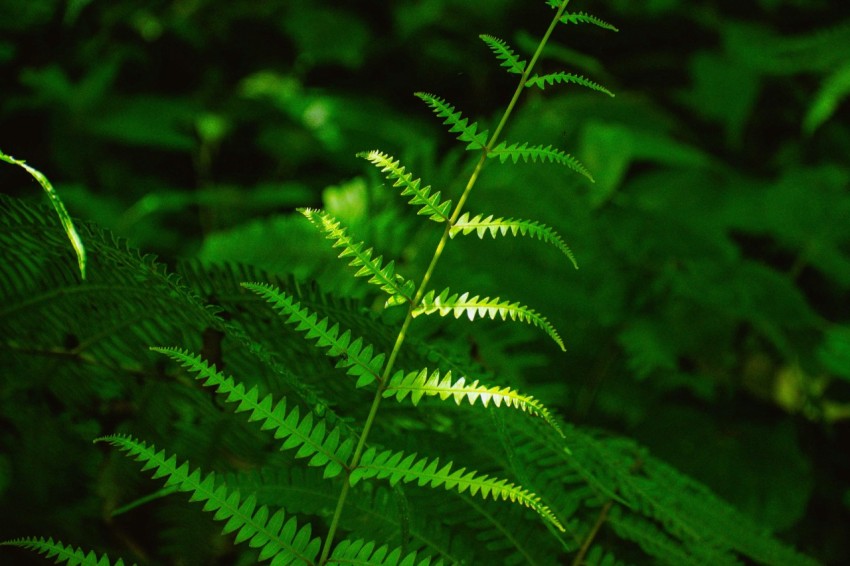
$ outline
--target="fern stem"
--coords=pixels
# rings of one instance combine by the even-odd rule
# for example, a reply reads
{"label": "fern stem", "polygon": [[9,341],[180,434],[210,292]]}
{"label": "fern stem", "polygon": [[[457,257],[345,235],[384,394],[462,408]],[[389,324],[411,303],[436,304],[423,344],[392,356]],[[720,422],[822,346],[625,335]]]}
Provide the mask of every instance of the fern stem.
{"label": "fern stem", "polygon": [[592,543],[601,527],[607,519],[607,516],[614,502],[613,500],[608,500],[602,509],[593,527],[585,539],[579,551],[572,562],[572,566],[579,566],[584,563],[585,556],[589,550]]}
{"label": "fern stem", "polygon": [[413,313],[427,290],[431,277],[449,239],[451,229],[461,214],[464,205],[486,162],[488,154],[495,145],[525,88],[525,84],[533,68],[566,8],[570,0],[564,0],[540,42],[493,134],[484,149],[457,203],[438,243],[428,267],[424,273],[398,334],[384,370],[357,446],[346,471],[346,480],[340,494],[318,563],[321,566],[327,561],[339,522],[350,488],[349,475],[358,465],[381,402],[397,357],[405,340],[407,332],[413,318]]}
{"label": "fern stem", "polygon": [[487,155],[495,145],[525,88],[526,83],[545,46],[567,7],[569,0],[564,0],[556,13],[525,70],[509,103],[490,139],[485,147],[479,160],[464,190],[455,207],[443,239],[448,238],[450,228],[460,215],[463,207],[486,161]]}
{"label": "fern stem", "polygon": [[349,474],[347,471],[341,492],[334,513],[329,530],[324,542],[321,555],[317,563],[320,566],[325,564],[330,553],[331,547],[339,522],[341,515],[350,487],[350,483],[348,478]]}
{"label": "fern stem", "polygon": [[418,293],[416,299],[411,303],[384,370],[373,400],[371,407],[358,443],[346,471],[346,480],[340,494],[330,527],[323,546],[322,553],[318,562],[320,566],[326,563],[345,503],[350,486],[348,479],[352,470],[358,465],[369,434],[377,414],[385,390],[389,383],[389,377],[394,365],[397,356],[405,339],[407,330],[412,320],[413,307],[422,296]]}

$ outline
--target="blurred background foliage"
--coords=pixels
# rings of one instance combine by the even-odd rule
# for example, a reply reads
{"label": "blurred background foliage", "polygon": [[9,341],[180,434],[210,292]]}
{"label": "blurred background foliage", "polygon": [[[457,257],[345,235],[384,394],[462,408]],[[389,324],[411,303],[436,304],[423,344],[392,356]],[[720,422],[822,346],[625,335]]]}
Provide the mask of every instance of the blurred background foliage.
{"label": "blurred background foliage", "polygon": [[[850,6],[829,0],[598,0],[576,3],[573,10],[587,10],[621,27],[618,35],[578,26],[561,27],[542,63],[544,69],[578,71],[618,93],[615,99],[558,87],[528,93],[507,133],[510,140],[559,145],[583,160],[598,180],[592,185],[554,166],[490,164],[469,204],[470,211],[541,220],[559,230],[579,258],[578,272],[546,248],[526,241],[455,239],[435,277],[435,287],[449,284],[522,301],[550,317],[569,346],[564,356],[532,332],[506,333],[494,327],[462,337],[490,368],[505,375],[520,375],[568,420],[624,433],[699,480],[786,540],[827,564],[850,562],[850,184]],[[514,86],[476,34],[492,33],[528,53],[550,17],[544,1],[403,0],[387,3],[338,0],[66,0],[0,0],[0,148],[46,173],[75,217],[95,222],[173,266],[178,258],[241,262],[301,280],[316,279],[326,292],[363,299],[365,286],[353,283],[320,236],[293,209],[299,206],[325,207],[411,274],[421,273],[436,239],[355,153],[377,147],[397,157],[426,182],[455,197],[471,164],[411,92],[433,91],[491,128]],[[0,418],[8,425],[0,437],[0,531],[5,537],[36,533],[64,535],[65,541],[96,548],[99,544],[71,526],[99,513],[95,499],[64,493],[100,475],[87,442],[104,426],[82,408],[72,413],[47,404],[21,405],[7,384],[32,376],[6,375]],[[0,168],[1,191],[34,201],[44,199],[32,179],[15,167]],[[57,473],[71,462],[77,478]],[[48,501],[70,501],[46,511]]]}

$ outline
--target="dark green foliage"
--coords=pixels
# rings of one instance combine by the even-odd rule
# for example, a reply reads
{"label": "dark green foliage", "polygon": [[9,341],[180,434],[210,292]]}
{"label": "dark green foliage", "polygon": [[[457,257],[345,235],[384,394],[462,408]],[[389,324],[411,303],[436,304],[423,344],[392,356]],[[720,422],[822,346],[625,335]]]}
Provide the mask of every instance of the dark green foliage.
{"label": "dark green foliage", "polygon": [[287,516],[283,510],[270,511],[266,506],[257,507],[256,497],[252,496],[243,499],[240,494],[217,482],[214,474],[203,475],[197,470],[191,470],[187,463],[178,464],[174,456],[170,456],[128,436],[111,435],[96,440],[110,443],[144,464],[142,470],[153,470],[153,478],[166,477],[165,486],[173,486],[179,491],[191,493],[190,501],[204,502],[204,511],[214,512],[214,519],[226,522],[222,533],[235,532],[235,542],[247,542],[250,547],[259,549],[259,560],[271,559],[273,565],[284,565],[294,563],[311,563],[318,555],[321,544],[320,538],[312,538],[310,524],[299,528],[295,519]]}
{"label": "dark green foliage", "polygon": [[[0,562],[92,564],[252,564],[261,561],[342,564],[800,564],[848,562],[850,375],[850,227],[847,40],[850,12],[835,3],[767,0],[750,3],[616,0],[568,6],[538,58],[537,44],[562,2],[433,0],[362,7],[333,0],[113,2],[9,2],[0,27],[0,68],[8,78],[0,108],[1,147],[44,173],[33,178],[13,161],[0,167],[0,541]],[[37,185],[48,177],[66,204],[88,256],[85,264],[75,254],[69,220]],[[515,87],[518,98],[510,121],[499,121]],[[435,243],[446,248],[435,270],[429,270]]]}

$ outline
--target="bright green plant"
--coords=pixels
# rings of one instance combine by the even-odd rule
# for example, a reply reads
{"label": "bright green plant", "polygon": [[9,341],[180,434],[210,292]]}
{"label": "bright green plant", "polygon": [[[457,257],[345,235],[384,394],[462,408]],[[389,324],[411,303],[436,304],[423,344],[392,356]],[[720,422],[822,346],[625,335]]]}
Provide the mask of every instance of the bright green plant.
{"label": "bright green plant", "polygon": [[[206,472],[132,434],[107,434],[96,439],[129,455],[164,483],[164,493],[185,492],[251,550],[247,558],[281,564],[557,564],[612,564],[651,557],[668,564],[736,564],[743,558],[766,564],[807,564],[810,560],[785,547],[696,482],[655,459],[634,442],[571,426],[535,397],[510,384],[500,385],[467,353],[413,330],[414,319],[435,315],[522,322],[538,328],[565,350],[560,334],[544,315],[518,301],[432,287],[432,278],[450,240],[460,235],[529,236],[550,244],[575,264],[572,252],[554,229],[537,221],[466,212],[467,202],[488,160],[559,163],[592,181],[591,174],[576,158],[552,146],[502,141],[502,133],[524,90],[568,83],[611,95],[606,88],[572,73],[531,74],[558,24],[592,24],[611,31],[617,28],[585,13],[566,13],[567,1],[548,1],[556,13],[528,62],[499,38],[480,36],[508,71],[520,76],[516,90],[492,134],[434,94],[416,93],[469,150],[479,154],[461,194],[454,203],[410,173],[398,160],[378,150],[359,154],[381,171],[419,213],[443,228],[425,272],[418,279],[402,276],[402,262],[387,261],[326,211],[300,209],[354,271],[386,294],[383,317],[377,318],[358,306],[322,296],[291,281],[270,281],[245,268],[180,267],[178,282],[150,258],[138,257],[92,226],[82,230],[100,262],[87,283],[104,296],[141,294],[139,308],[146,312],[168,312],[185,337],[170,330],[167,316],[157,324],[133,326],[133,335],[102,337],[103,347],[82,361],[111,360],[135,343],[172,343],[180,346],[154,346],[151,351],[181,365],[192,378],[272,435],[279,452],[257,474]],[[92,565],[123,564],[45,538],[23,538],[2,543],[31,549],[63,563]],[[38,287],[44,267],[24,253],[33,242],[13,240],[9,229],[2,236],[19,247],[17,262],[4,270],[20,289]],[[52,224],[22,203],[2,199],[5,224],[48,234]],[[69,301],[45,316],[50,322],[80,314],[84,307]],[[88,292],[57,265],[54,283],[60,288]],[[258,377],[234,378],[223,372],[223,365],[261,369]],[[185,374],[168,369],[176,383],[195,392]],[[597,537],[603,524],[609,525],[616,538],[601,543]],[[28,308],[22,299],[6,307],[8,317]],[[387,404],[409,401],[420,410],[401,410]],[[239,443],[224,432],[213,441]],[[459,407],[449,410],[439,404],[448,400]],[[37,246],[59,245],[42,239]],[[270,319],[269,306],[281,316]],[[116,309],[115,320],[128,318]]]}

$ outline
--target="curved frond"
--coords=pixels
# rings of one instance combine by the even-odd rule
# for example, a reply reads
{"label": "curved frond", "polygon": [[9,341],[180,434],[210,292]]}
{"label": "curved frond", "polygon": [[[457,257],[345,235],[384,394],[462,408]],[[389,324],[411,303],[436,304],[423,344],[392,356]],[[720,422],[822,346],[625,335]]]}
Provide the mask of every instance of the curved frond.
{"label": "curved frond", "polygon": [[332,248],[343,248],[338,258],[351,258],[348,265],[352,267],[358,267],[355,277],[369,276],[368,282],[376,285],[391,296],[386,303],[391,306],[402,304],[406,301],[411,301],[415,292],[415,284],[395,272],[395,263],[391,261],[382,267],[383,256],[372,258],[373,248],[365,248],[364,242],[354,242],[346,233],[346,229],[341,222],[326,212],[302,207],[299,211],[315,226],[324,233],[326,238],[334,241]]}
{"label": "curved frond", "polygon": [[592,175],[578,159],[550,145],[544,146],[540,145],[529,147],[529,143],[507,145],[507,142],[503,141],[488,152],[488,157],[498,157],[502,163],[510,159],[515,163],[520,160],[527,162],[547,161],[564,165],[594,182]]}
{"label": "curved frond", "polygon": [[587,24],[591,24],[610,31],[618,32],[620,30],[617,27],[595,16],[582,12],[577,12],[575,13],[566,13],[561,17],[561,22],[565,23],[580,24],[586,23]]}
{"label": "curved frond", "polygon": [[[561,22],[567,24],[591,24],[610,31],[619,32],[618,28],[607,22],[584,12],[574,12],[576,13],[565,12],[560,19]],[[562,2],[558,0],[547,0],[547,4],[554,9],[559,9]]]}
{"label": "curved frond", "polygon": [[256,293],[272,304],[273,308],[288,316],[286,323],[296,325],[296,331],[306,331],[306,339],[316,339],[318,346],[328,348],[327,355],[331,357],[340,357],[335,367],[347,369],[347,373],[358,378],[356,387],[362,387],[376,380],[380,383],[383,364],[386,355],[382,353],[375,355],[372,345],[364,345],[363,339],[358,337],[353,340],[351,331],[347,330],[341,334],[339,323],[329,327],[329,321],[327,317],[320,320],[317,314],[303,307],[291,297],[270,284],[256,283],[241,283],[243,287]]}
{"label": "curved frond", "polygon": [[340,444],[341,433],[337,427],[329,430],[323,418],[314,421],[313,412],[308,412],[302,419],[298,405],[287,412],[285,397],[275,404],[270,394],[260,399],[257,387],[247,390],[242,383],[236,383],[232,377],[223,375],[214,366],[198,356],[177,348],[152,347],[151,350],[164,354],[195,374],[195,378],[208,387],[215,387],[217,392],[226,396],[226,402],[237,403],[236,412],[249,412],[248,422],[260,421],[262,430],[271,430],[276,440],[282,440],[281,450],[298,449],[295,458],[309,458],[308,466],[324,467],[323,475],[327,478],[337,476],[345,467],[353,447],[353,439],[347,438]]}
{"label": "curved frond", "polygon": [[470,321],[478,317],[486,317],[495,320],[497,316],[504,320],[510,319],[525,322],[542,329],[565,351],[565,346],[557,331],[546,318],[535,311],[517,302],[504,301],[497,297],[493,298],[487,297],[481,298],[477,295],[471,297],[468,292],[461,294],[453,293],[447,288],[438,295],[432,290],[427,293],[422,299],[419,306],[412,311],[414,317],[424,314],[431,314],[435,312],[442,316],[453,314],[457,319],[466,314]]}
{"label": "curved frond", "polygon": [[616,96],[611,91],[603,86],[580,75],[564,72],[549,73],[551,74],[539,75],[536,74],[525,82],[526,87],[538,86],[542,91],[548,85],[567,83],[580,85],[592,90],[604,93],[612,97]]}
{"label": "curved frond", "polygon": [[0,151],[0,160],[4,161],[10,164],[18,165],[26,171],[40,184],[47,195],[76,254],[80,274],[82,279],[86,279],[86,267],[87,261],[86,250],[84,245],[63,202],[46,176],[34,168],[28,165],[25,161],[17,159]]}
{"label": "curved frond", "polygon": [[526,67],[526,61],[520,60],[518,55],[511,49],[505,41],[490,35],[483,34],[479,35],[480,39],[486,43],[491,50],[501,62],[501,66],[507,68],[509,72],[522,75],[525,71]]}
{"label": "curved frond", "polygon": [[[396,548],[391,551],[387,545],[376,547],[375,542],[360,540],[351,541],[347,540],[342,541],[335,547],[327,564],[374,566],[429,566],[432,562],[430,557],[424,556],[417,562],[417,552],[412,552],[404,555],[401,548]],[[438,566],[443,564],[443,560],[437,560],[433,565]]]}
{"label": "curved frond", "polygon": [[98,557],[94,551],[85,552],[80,548],[75,548],[50,538],[46,539],[42,537],[26,537],[0,542],[0,546],[12,546],[34,551],[43,555],[48,559],[53,559],[55,564],[66,563],[71,566],[125,566],[122,559],[112,562],[108,556],[104,555]]}
{"label": "curved frond", "polygon": [[444,119],[444,124],[450,126],[449,131],[458,134],[458,139],[467,143],[467,149],[473,150],[482,149],[487,145],[488,131],[484,130],[478,132],[478,124],[474,122],[470,123],[468,119],[462,117],[461,113],[455,110],[455,108],[443,99],[431,94],[418,91],[415,95],[429,105],[437,116]]}
{"label": "curved frond", "polygon": [[465,398],[472,406],[479,400],[485,408],[491,403],[497,408],[503,404],[507,407],[513,407],[540,417],[560,433],[560,428],[548,409],[532,396],[522,394],[508,387],[488,387],[475,380],[467,383],[465,376],[453,381],[451,370],[441,375],[440,370],[435,370],[429,375],[427,368],[422,370],[407,373],[399,371],[393,375],[383,393],[383,397],[394,397],[400,402],[409,396],[413,404],[417,405],[423,396],[439,396],[441,400],[453,399],[458,406]]}
{"label": "curved frond", "polygon": [[417,459],[417,453],[407,455],[399,451],[386,450],[379,452],[371,447],[363,455],[358,466],[351,472],[350,481],[352,486],[364,479],[372,478],[387,479],[391,485],[415,482],[421,487],[427,485],[432,488],[442,487],[461,493],[468,491],[471,495],[487,499],[511,501],[532,509],[562,532],[564,528],[552,511],[542,503],[540,497],[529,491],[506,480],[493,478],[462,468],[453,471],[453,462],[449,462],[440,467],[439,458],[430,461],[425,457]]}
{"label": "curved frond", "polygon": [[439,190],[431,195],[431,185],[421,188],[421,179],[413,179],[412,173],[406,172],[399,160],[395,160],[390,156],[377,150],[367,152],[359,153],[358,156],[363,158],[380,168],[382,173],[386,173],[387,179],[395,181],[393,187],[403,187],[402,196],[412,195],[408,203],[414,205],[421,205],[418,215],[427,215],[431,220],[439,222],[448,222],[451,209],[451,201],[441,202]]}
{"label": "curved frond", "polygon": [[248,542],[249,546],[260,549],[259,556],[260,561],[271,559],[274,566],[289,564],[295,561],[310,564],[316,559],[321,547],[321,539],[311,537],[311,527],[309,523],[299,528],[294,517],[287,518],[283,508],[273,513],[264,505],[257,507],[256,497],[252,495],[243,500],[239,492],[229,490],[225,484],[217,483],[214,472],[202,477],[200,470],[190,471],[189,463],[178,464],[175,456],[167,456],[165,451],[157,451],[155,447],[125,435],[111,435],[96,439],[95,442],[107,442],[143,464],[142,471],[153,470],[153,479],[165,478],[165,487],[173,486],[179,491],[191,493],[190,501],[204,501],[203,511],[214,512],[214,519],[226,522],[222,533],[236,532],[235,543]]}
{"label": "curved frond", "polygon": [[487,232],[494,238],[500,235],[504,236],[510,233],[515,236],[520,235],[524,236],[528,235],[555,246],[570,259],[574,267],[578,267],[573,253],[556,231],[547,225],[535,221],[507,218],[494,218],[493,214],[486,217],[482,214],[471,217],[470,213],[465,213],[450,227],[450,237],[454,237],[459,233],[466,235],[474,231],[482,239]]}

